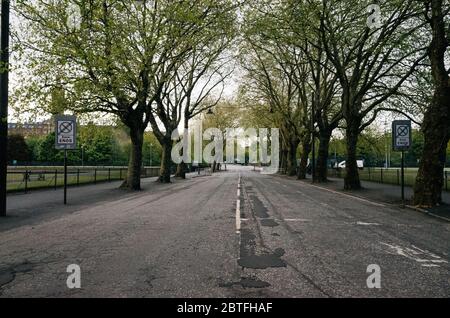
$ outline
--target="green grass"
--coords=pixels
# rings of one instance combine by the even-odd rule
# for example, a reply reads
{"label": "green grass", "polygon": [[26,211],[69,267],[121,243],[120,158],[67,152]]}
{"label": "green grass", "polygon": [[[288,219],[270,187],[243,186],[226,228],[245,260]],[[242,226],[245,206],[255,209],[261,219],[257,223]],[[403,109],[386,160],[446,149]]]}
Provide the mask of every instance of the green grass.
{"label": "green grass", "polygon": [[[26,183],[24,179],[24,173],[17,174],[15,173],[8,173],[7,180],[7,191],[13,192],[16,191],[25,191],[25,185],[28,190],[39,188],[48,188],[55,187],[55,171],[48,171],[43,172],[44,180],[38,180],[38,174],[31,173],[30,178]],[[107,170],[98,170],[96,176],[93,170],[80,170],[79,178],[76,173],[78,172],[69,170],[68,177],[68,185],[76,185],[87,184],[97,182],[104,182],[110,180],[120,180],[126,175],[126,170],[122,168],[122,178],[120,176],[120,170],[111,170],[110,175]],[[60,187],[64,185],[64,176],[62,170],[58,170],[56,181],[56,187]]]}
{"label": "green grass", "polygon": [[[392,168],[388,169],[380,168],[365,168],[359,171],[359,176],[362,181],[369,181],[381,183],[385,184],[389,184],[400,185],[401,181],[401,173],[399,168]],[[405,168],[405,185],[410,186],[414,186],[416,177],[418,170],[417,168]],[[334,170],[330,171],[330,177],[336,177],[343,178],[345,175],[345,169],[343,169],[338,172]],[[446,168],[447,174],[447,180],[444,180],[444,190],[447,189],[450,191],[450,171]],[[445,181],[447,184],[446,186]]]}

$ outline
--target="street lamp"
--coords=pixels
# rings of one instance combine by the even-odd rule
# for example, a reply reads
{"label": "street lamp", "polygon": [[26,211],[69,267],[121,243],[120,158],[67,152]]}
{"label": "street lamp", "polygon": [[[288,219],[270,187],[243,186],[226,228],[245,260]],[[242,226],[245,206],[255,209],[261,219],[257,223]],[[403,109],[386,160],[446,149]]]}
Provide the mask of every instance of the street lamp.
{"label": "street lamp", "polygon": [[153,146],[151,142],[149,145],[149,155],[150,167],[152,167],[152,146]]}
{"label": "street lamp", "polygon": [[9,48],[9,24],[10,2],[9,0],[1,0],[1,9],[0,52],[0,68],[1,66],[0,75],[0,217],[6,216],[6,197],[7,175],[7,147],[8,125],[8,98]]}
{"label": "street lamp", "polygon": [[84,168],[84,145],[81,145],[81,157],[82,165]]}

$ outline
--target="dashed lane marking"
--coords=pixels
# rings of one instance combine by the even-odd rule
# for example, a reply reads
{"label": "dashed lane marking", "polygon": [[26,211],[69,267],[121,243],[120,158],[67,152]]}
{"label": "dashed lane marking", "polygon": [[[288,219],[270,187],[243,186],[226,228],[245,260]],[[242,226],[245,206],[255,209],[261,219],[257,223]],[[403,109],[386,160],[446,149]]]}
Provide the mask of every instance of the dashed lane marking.
{"label": "dashed lane marking", "polygon": [[369,223],[358,221],[355,223],[358,225],[369,226],[373,226],[371,225],[376,226],[380,226],[380,224],[378,223]]}
{"label": "dashed lane marking", "polygon": [[241,215],[240,208],[240,188],[241,180],[241,176],[239,173],[238,182],[237,194],[236,207],[236,233],[239,234],[241,229],[241,222],[240,213]]}
{"label": "dashed lane marking", "polygon": [[312,220],[308,219],[300,219],[286,218],[288,219],[284,219],[284,221],[291,222],[309,222]]}

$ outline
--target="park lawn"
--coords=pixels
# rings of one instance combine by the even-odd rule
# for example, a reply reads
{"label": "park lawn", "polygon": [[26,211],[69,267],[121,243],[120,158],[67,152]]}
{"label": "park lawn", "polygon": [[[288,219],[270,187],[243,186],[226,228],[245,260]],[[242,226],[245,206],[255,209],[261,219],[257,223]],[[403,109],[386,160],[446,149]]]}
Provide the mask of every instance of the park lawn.
{"label": "park lawn", "polygon": [[[108,175],[108,171],[97,171],[96,178],[93,171],[85,172],[81,172],[78,179],[76,172],[70,171],[68,174],[68,185],[87,184],[97,182],[103,182],[109,180],[120,180],[120,172],[112,169],[110,176]],[[55,187],[55,172],[49,172],[44,174],[46,180],[38,180],[38,175],[32,174],[29,181],[26,184],[27,189],[46,188],[50,188]],[[7,191],[24,191],[25,187],[24,174],[8,174],[7,185]],[[64,185],[64,176],[62,171],[58,171],[56,186],[60,187]],[[122,176],[125,176],[124,172],[122,170]]]}
{"label": "park lawn", "polygon": [[[358,171],[361,181],[369,181],[397,185],[401,185],[401,175],[400,168],[365,168]],[[405,186],[414,186],[418,170],[418,168],[405,168]],[[444,181],[444,189],[450,190],[450,169],[445,169],[448,176],[446,180],[447,184],[446,185]],[[341,178],[345,176],[345,171],[343,168],[337,176]],[[336,176],[334,172],[329,176]]]}

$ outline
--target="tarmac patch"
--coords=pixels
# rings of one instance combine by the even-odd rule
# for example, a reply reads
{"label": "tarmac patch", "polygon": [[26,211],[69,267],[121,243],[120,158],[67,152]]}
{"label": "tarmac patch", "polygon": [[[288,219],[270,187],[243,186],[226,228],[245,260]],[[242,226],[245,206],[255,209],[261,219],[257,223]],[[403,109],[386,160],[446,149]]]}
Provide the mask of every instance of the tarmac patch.
{"label": "tarmac patch", "polygon": [[280,258],[286,253],[283,249],[279,248],[272,253],[265,253],[258,255],[252,254],[254,255],[247,255],[243,256],[238,260],[238,264],[242,267],[256,269],[276,268],[279,267],[286,267],[287,265],[285,261]]}
{"label": "tarmac patch", "polygon": [[253,205],[256,216],[260,218],[269,218],[269,214],[267,213],[267,209],[259,199],[257,196],[252,195],[251,198],[253,202]]}
{"label": "tarmac patch", "polygon": [[262,226],[267,227],[273,227],[280,226],[278,225],[280,224],[275,221],[271,219],[264,219],[260,221]]}
{"label": "tarmac patch", "polygon": [[4,285],[8,284],[14,280],[16,276],[17,273],[23,273],[31,271],[33,269],[33,265],[32,264],[27,262],[11,265],[9,267],[5,268],[0,268],[0,288]]}
{"label": "tarmac patch", "polygon": [[269,287],[272,285],[271,284],[253,277],[241,277],[241,279],[239,282],[221,283],[220,282],[219,287],[230,287],[238,285],[244,288],[264,288]]}

